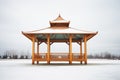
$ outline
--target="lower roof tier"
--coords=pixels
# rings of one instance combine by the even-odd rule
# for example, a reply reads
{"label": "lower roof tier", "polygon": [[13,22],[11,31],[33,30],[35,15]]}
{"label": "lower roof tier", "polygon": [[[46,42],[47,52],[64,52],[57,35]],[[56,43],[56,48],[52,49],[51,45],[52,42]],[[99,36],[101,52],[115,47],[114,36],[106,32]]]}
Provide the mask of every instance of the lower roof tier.
{"label": "lower roof tier", "polygon": [[21,33],[25,35],[25,36],[31,40],[32,40],[33,36],[34,37],[38,40],[41,41],[46,42],[48,33],[50,36],[50,40],[54,42],[65,42],[69,41],[69,35],[70,35],[74,36],[72,38],[72,40],[76,42],[77,41],[83,40],[85,34],[87,36],[87,40],[88,40],[97,34],[99,32],[94,32],[82,30],[80,30],[72,28],[68,27],[70,28],[62,28],[60,27],[56,28],[52,28],[50,27],[48,28],[37,30],[25,32],[23,32]]}

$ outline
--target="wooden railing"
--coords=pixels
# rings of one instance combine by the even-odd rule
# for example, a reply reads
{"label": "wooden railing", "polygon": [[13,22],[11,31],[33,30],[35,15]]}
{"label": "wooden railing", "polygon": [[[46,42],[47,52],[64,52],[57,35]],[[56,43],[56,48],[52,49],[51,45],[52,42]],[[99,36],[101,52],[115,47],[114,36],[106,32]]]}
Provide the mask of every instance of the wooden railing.
{"label": "wooden railing", "polygon": [[[69,61],[69,57],[70,59],[69,54],[69,53],[50,53],[50,61]],[[35,53],[35,60],[38,61],[47,61],[47,53],[38,53],[40,54]],[[72,56],[73,54],[72,59],[72,61],[84,61],[84,53],[82,53],[83,55],[81,57],[80,53],[73,53]]]}

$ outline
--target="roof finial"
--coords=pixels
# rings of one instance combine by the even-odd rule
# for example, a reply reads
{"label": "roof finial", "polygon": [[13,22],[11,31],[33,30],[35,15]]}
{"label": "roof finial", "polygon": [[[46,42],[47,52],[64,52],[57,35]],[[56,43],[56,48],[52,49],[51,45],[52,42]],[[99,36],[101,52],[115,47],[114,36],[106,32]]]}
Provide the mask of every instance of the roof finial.
{"label": "roof finial", "polygon": [[53,21],[64,20],[59,13],[58,17]]}
{"label": "roof finial", "polygon": [[59,17],[61,17],[60,13],[59,12]]}

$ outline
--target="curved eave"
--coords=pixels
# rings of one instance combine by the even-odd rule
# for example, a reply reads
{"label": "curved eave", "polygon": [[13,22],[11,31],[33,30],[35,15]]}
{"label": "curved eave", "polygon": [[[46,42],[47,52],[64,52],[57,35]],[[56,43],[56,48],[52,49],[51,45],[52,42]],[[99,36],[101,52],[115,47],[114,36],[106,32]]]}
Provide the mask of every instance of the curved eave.
{"label": "curved eave", "polygon": [[[62,35],[67,34],[70,35],[68,34],[79,35],[87,35],[87,41],[96,35],[98,32],[88,33],[36,33],[26,32],[22,32],[22,34],[32,41],[33,37],[34,39],[36,35],[41,35],[54,34],[64,34]],[[64,37],[62,40],[64,41]],[[83,38],[82,37],[82,39],[83,39]],[[62,41],[61,40],[61,42],[62,42]]]}
{"label": "curved eave", "polygon": [[22,34],[32,41],[32,40],[34,36],[34,34],[30,34],[22,31]]}
{"label": "curved eave", "polygon": [[97,32],[93,33],[95,34],[88,34],[87,38],[87,42],[89,40],[97,34],[99,33]]}

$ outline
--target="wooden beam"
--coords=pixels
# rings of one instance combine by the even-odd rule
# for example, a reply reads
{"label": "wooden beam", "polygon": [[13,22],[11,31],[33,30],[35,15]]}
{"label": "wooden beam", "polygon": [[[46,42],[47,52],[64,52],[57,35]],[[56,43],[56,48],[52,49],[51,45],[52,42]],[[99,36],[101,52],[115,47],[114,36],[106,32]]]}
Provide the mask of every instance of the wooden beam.
{"label": "wooden beam", "polygon": [[90,39],[95,35],[95,34],[90,34],[86,36],[88,41]]}
{"label": "wooden beam", "polygon": [[39,45],[43,43],[39,41]]}
{"label": "wooden beam", "polygon": [[72,52],[72,35],[70,33],[69,38],[69,55],[70,61],[69,59],[69,64],[72,64],[72,55],[73,57]]}
{"label": "wooden beam", "polygon": [[[80,59],[82,59],[82,39],[80,42]],[[82,65],[82,60],[81,63]]]}
{"label": "wooden beam", "polygon": [[69,45],[69,42],[66,42],[67,45]]}
{"label": "wooden beam", "polygon": [[51,45],[55,42],[50,42],[50,46]]}
{"label": "wooden beam", "polygon": [[79,41],[76,43],[80,45],[80,42]]}
{"label": "wooden beam", "polygon": [[87,38],[85,34],[84,36],[84,52],[85,64],[87,64]]}
{"label": "wooden beam", "polygon": [[32,40],[32,64],[34,64],[35,51],[35,37],[33,35]]}
{"label": "wooden beam", "polygon": [[47,63],[50,64],[50,34],[48,34],[47,37]]}
{"label": "wooden beam", "polygon": [[[37,55],[39,55],[39,41],[37,39]],[[39,62],[40,61],[37,61],[37,65]]]}
{"label": "wooden beam", "polygon": [[[50,40],[50,42],[69,42],[69,39],[65,39],[63,40]],[[42,40],[44,39],[38,39],[42,42],[45,42],[46,44],[47,40],[46,39]],[[72,39],[72,42],[79,42],[81,40],[78,40]]]}

